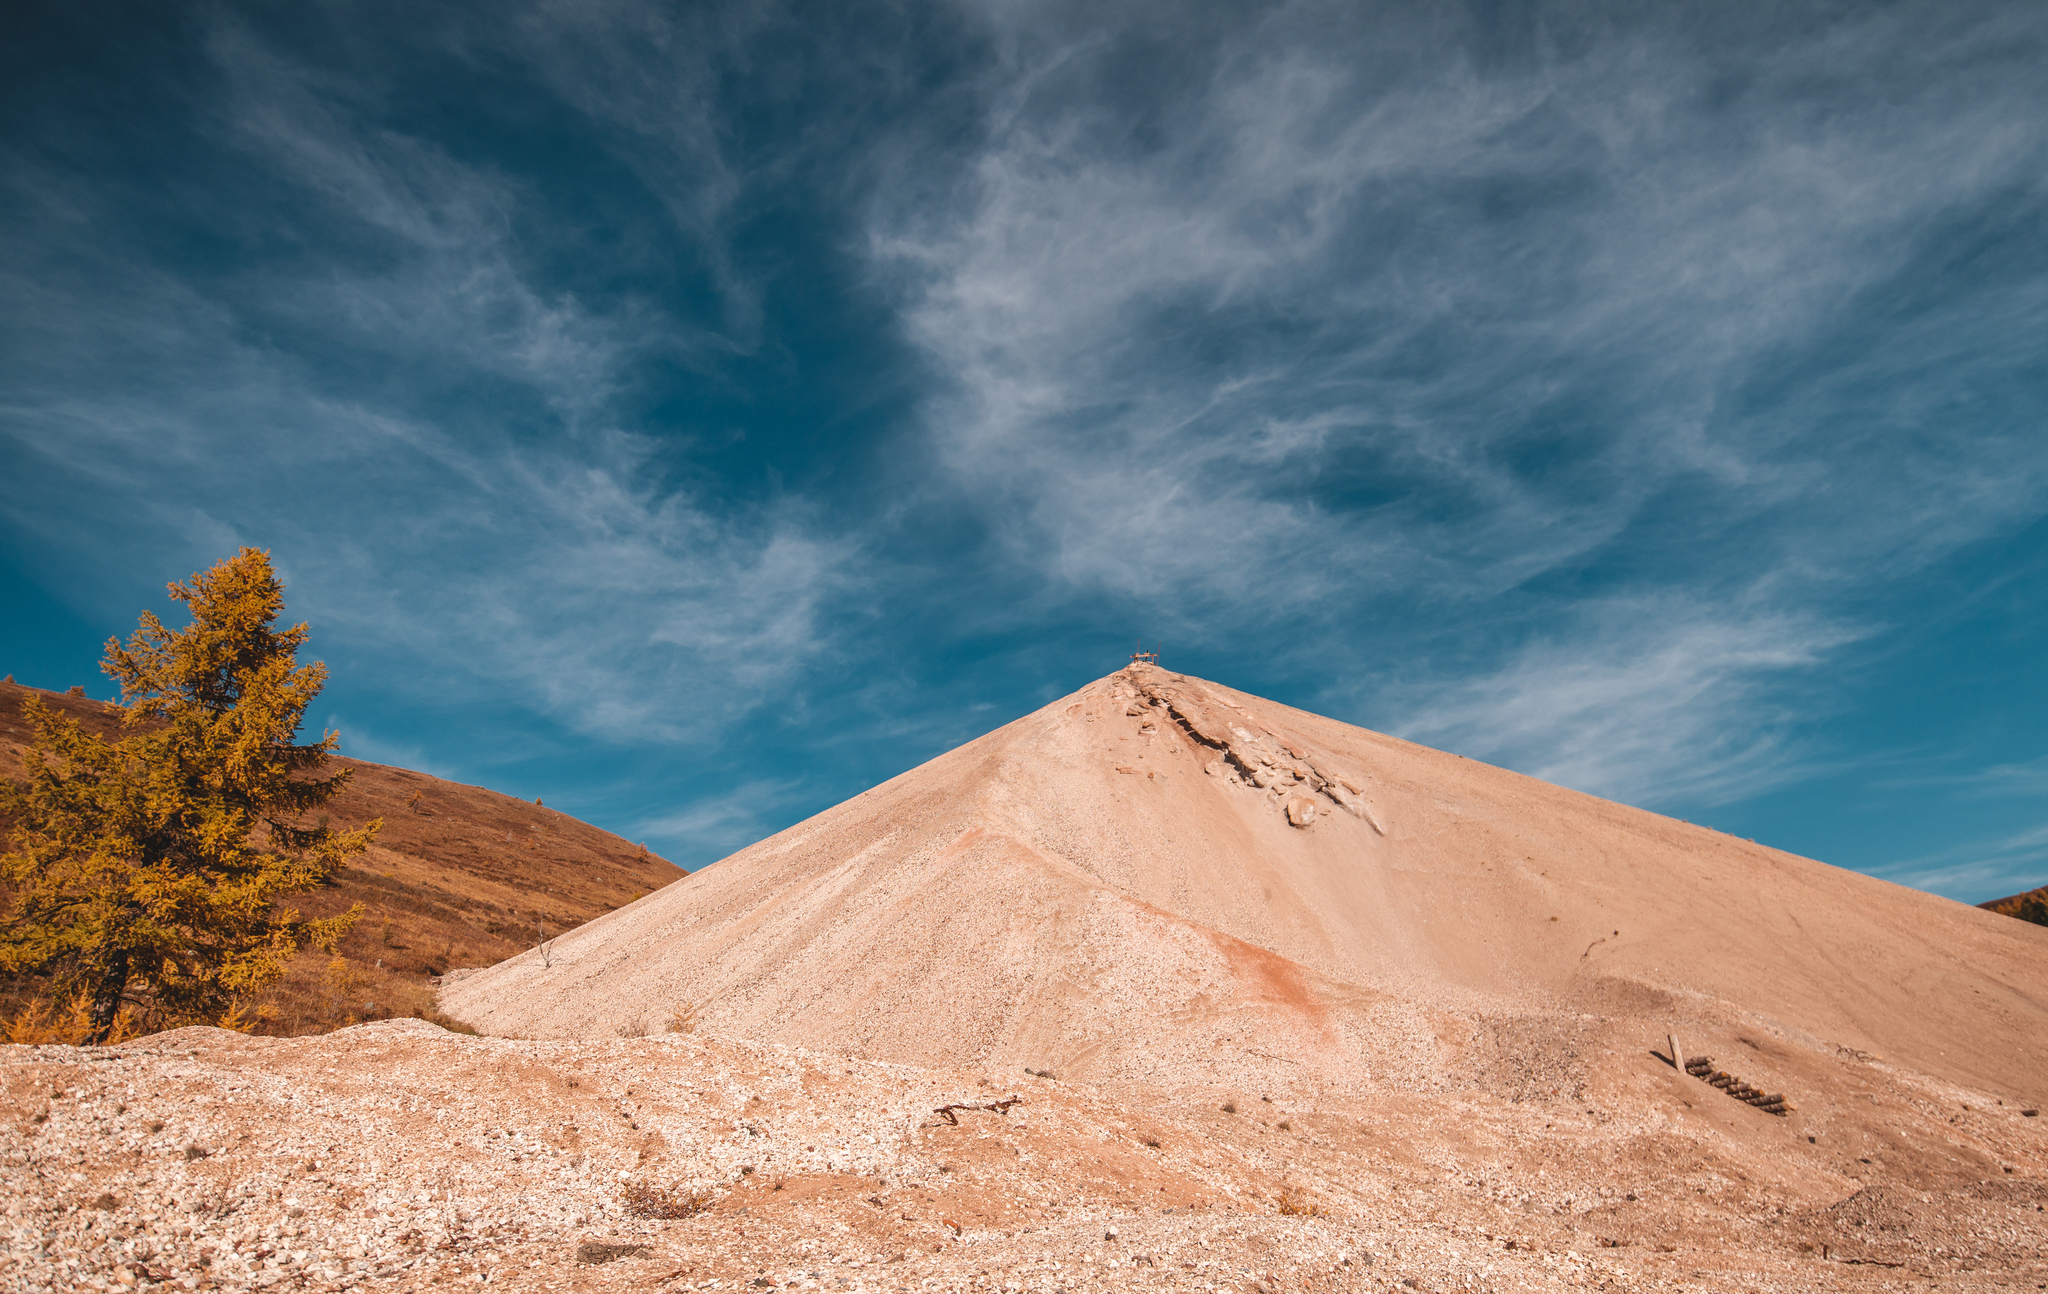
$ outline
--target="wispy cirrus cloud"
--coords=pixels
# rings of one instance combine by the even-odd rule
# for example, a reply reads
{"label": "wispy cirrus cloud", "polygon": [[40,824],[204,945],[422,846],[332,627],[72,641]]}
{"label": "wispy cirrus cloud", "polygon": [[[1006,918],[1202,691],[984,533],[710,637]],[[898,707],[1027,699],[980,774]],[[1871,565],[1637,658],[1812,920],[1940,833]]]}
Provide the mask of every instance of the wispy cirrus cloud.
{"label": "wispy cirrus cloud", "polygon": [[1992,764],[1985,767],[1956,772],[1918,772],[1886,779],[1884,786],[1900,789],[1939,789],[1949,794],[1979,799],[2037,798],[2048,794],[2048,756],[2030,761]]}
{"label": "wispy cirrus cloud", "polygon": [[[74,66],[60,19],[18,66],[23,113],[1,134],[0,533],[18,575],[126,620],[163,580],[250,541],[275,548],[325,650],[398,701],[335,699],[382,749],[472,759],[585,785],[611,816],[701,838],[693,862],[929,756],[1112,666],[1125,635],[1165,636],[1181,667],[1613,795],[1672,803],[1743,796],[1861,760],[1865,781],[2035,758],[1995,722],[1950,742],[1939,714],[1903,732],[1916,669],[1960,678],[2031,631],[2004,593],[1977,600],[1990,637],[1933,624],[1975,567],[2023,569],[1998,550],[2048,513],[2039,337],[2048,331],[2048,20],[2021,5],[1904,3],[1879,10],[1362,5],[780,4],[446,6],[375,34],[339,11],[223,3],[186,22],[93,34],[94,64]],[[1839,716],[1881,716],[1849,740]]]}
{"label": "wispy cirrus cloud", "polygon": [[1500,668],[1453,683],[1439,682],[1397,709],[1392,731],[1414,740],[1490,759],[1553,782],[1635,803],[1681,794],[1694,801],[1725,802],[1770,786],[1818,755],[1793,734],[1812,717],[1775,692],[1789,673],[1818,665],[1861,632],[1848,625],[1760,608],[1748,614],[1706,614],[1680,600],[1648,598],[1591,605],[1571,632],[1524,645]]}
{"label": "wispy cirrus cloud", "polygon": [[619,425],[619,397],[645,359],[720,349],[721,342],[625,294],[594,313],[572,294],[541,288],[527,265],[540,253],[517,230],[529,198],[518,181],[379,122],[367,87],[305,66],[229,21],[208,43],[220,90],[211,120],[225,147],[263,175],[263,199],[331,243],[325,255],[243,264],[224,277],[171,273],[93,235],[114,213],[66,222],[63,215],[109,201],[55,170],[17,162],[8,183],[42,200],[37,240],[47,261],[9,272],[8,296],[48,307],[10,392],[7,436],[43,487],[6,495],[10,521],[80,555],[175,545],[196,566],[243,542],[274,547],[301,593],[299,608],[365,650],[437,663],[420,681],[430,689],[501,688],[593,735],[668,740],[720,731],[786,682],[820,648],[819,601],[848,580],[849,542],[822,532],[800,499],[739,505],[676,478],[651,437]]}
{"label": "wispy cirrus cloud", "polygon": [[221,77],[220,124],[229,141],[246,149],[267,176],[296,182],[312,200],[305,209],[338,241],[369,240],[361,255],[323,258],[313,273],[296,273],[291,281],[255,285],[267,311],[412,366],[436,362],[466,374],[488,373],[531,392],[572,425],[601,414],[638,349],[683,343],[678,324],[635,309],[632,299],[608,302],[605,314],[592,314],[571,293],[541,291],[522,268],[515,224],[528,198],[515,178],[457,160],[437,143],[378,124],[367,88],[301,66],[231,21],[216,27],[209,49]]}
{"label": "wispy cirrus cloud", "polygon": [[[904,326],[940,378],[923,415],[940,462],[1054,600],[1090,595],[1144,605],[1186,642],[1288,625],[1306,657],[1390,640],[1375,607],[1488,640],[1450,677],[1401,683],[1438,691],[1411,723],[1575,784],[1638,795],[1677,784],[1732,789],[1787,770],[1765,697],[1868,632],[1841,594],[1907,571],[2042,508],[2041,417],[1960,418],[1879,398],[1903,369],[1944,363],[2013,395],[2022,337],[2048,317],[2044,280],[1956,282],[1934,263],[1964,224],[2015,204],[2038,218],[2048,127],[2013,106],[2042,99],[2003,52],[2010,22],[1942,22],[1908,40],[1920,18],[1894,12],[1801,29],[1735,63],[1677,25],[1580,26],[1576,9],[1544,10],[1556,36],[1488,66],[1480,29],[1399,9],[1351,16],[1301,4],[1239,20],[1228,41],[1153,44],[1143,22],[1066,24],[1058,6],[990,11],[1006,59],[990,85],[987,133],[945,204],[873,204],[870,255],[904,300]],[[1124,75],[1172,86],[1142,119],[1122,112]],[[1654,618],[1620,634],[1606,606]]]}
{"label": "wispy cirrus cloud", "polygon": [[1875,874],[1904,885],[1949,895],[1972,894],[1996,898],[2038,887],[2043,870],[2048,868],[2048,822],[1989,840],[1971,842],[1872,869]]}
{"label": "wispy cirrus cloud", "polygon": [[716,851],[720,854],[738,850],[764,837],[763,825],[804,800],[804,790],[799,781],[753,780],[715,798],[702,800],[679,811],[649,816],[634,823],[634,833],[659,838],[690,840],[694,849]]}

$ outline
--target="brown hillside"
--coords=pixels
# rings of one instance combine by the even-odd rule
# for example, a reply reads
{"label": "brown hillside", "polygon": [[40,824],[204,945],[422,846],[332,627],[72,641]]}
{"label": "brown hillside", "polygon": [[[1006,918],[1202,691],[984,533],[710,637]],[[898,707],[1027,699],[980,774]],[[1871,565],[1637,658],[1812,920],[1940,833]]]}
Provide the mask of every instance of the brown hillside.
{"label": "brown hillside", "polygon": [[[317,1032],[348,1022],[431,1012],[431,978],[453,967],[486,966],[534,945],[543,926],[550,938],[681,878],[681,870],[634,844],[555,810],[483,789],[384,765],[344,758],[337,761],[354,772],[353,784],[330,808],[336,825],[353,826],[380,816],[384,823],[376,845],[330,886],[298,898],[302,910],[323,916],[362,902],[366,915],[341,945],[339,962],[314,952],[301,953],[286,981],[265,997],[263,1031],[284,1034]],[[21,754],[32,733],[22,711],[23,700],[34,693],[100,735],[119,735],[122,710],[108,702],[0,683],[0,775],[19,776]]]}
{"label": "brown hillside", "polygon": [[2039,925],[2048,926],[2048,885],[2033,890],[1980,904],[1984,909]]}

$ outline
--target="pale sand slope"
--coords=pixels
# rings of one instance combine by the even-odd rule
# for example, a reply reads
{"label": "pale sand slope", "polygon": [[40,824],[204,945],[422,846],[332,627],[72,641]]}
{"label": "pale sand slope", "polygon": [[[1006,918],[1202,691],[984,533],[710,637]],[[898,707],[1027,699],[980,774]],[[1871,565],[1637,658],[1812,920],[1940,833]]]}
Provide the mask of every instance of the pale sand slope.
{"label": "pale sand slope", "polygon": [[1475,1081],[1509,1095],[1537,1082],[1586,1080],[1563,1031],[1589,1016],[1639,1050],[1676,1027],[1689,1048],[1808,1105],[1842,1056],[1877,1054],[1895,1066],[2031,1105],[2048,1093],[2048,930],[1152,668],[1134,666],[564,936],[544,960],[532,951],[447,986],[443,1009],[493,1035],[594,1039],[661,1029],[678,1010],[718,1033],[916,1064],[1046,1068],[1075,1079],[1319,1093],[1433,1089]]}

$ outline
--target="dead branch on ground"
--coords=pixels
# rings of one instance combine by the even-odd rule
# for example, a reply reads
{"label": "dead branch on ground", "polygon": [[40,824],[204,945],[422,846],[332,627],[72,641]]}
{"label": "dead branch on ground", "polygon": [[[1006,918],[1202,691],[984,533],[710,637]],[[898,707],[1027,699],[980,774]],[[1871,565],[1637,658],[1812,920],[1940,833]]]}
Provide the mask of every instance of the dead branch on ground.
{"label": "dead branch on ground", "polygon": [[1004,1100],[985,1104],[963,1103],[953,1103],[936,1109],[935,1113],[945,1118],[950,1125],[959,1126],[956,1111],[986,1111],[1006,1115],[1009,1108],[1023,1103],[1021,1097],[1013,1096]]}

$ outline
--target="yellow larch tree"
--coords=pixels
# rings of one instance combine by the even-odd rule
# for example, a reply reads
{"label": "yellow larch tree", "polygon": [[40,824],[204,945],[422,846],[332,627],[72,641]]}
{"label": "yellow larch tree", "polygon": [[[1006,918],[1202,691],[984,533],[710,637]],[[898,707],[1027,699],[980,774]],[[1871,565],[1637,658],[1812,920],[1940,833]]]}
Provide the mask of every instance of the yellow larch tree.
{"label": "yellow larch tree", "polygon": [[90,1041],[104,1041],[127,1006],[159,1026],[220,1021],[282,973],[301,946],[331,948],[360,916],[360,907],[325,920],[307,920],[277,900],[321,884],[371,841],[382,822],[342,831],[304,818],[343,791],[351,774],[327,766],[337,735],[307,745],[296,742],[304,711],[325,685],[325,665],[296,663],[308,627],[276,628],[285,593],[265,551],[245,547],[237,555],[169,590],[191,612],[192,624],[174,632],[148,611],[128,644],[110,639],[101,668],[121,685],[126,711],[121,739],[107,741],[32,698],[25,708],[35,728],[22,782],[0,780],[0,805],[14,821],[11,849],[0,860],[13,900],[0,928],[0,968],[89,1003]]}

